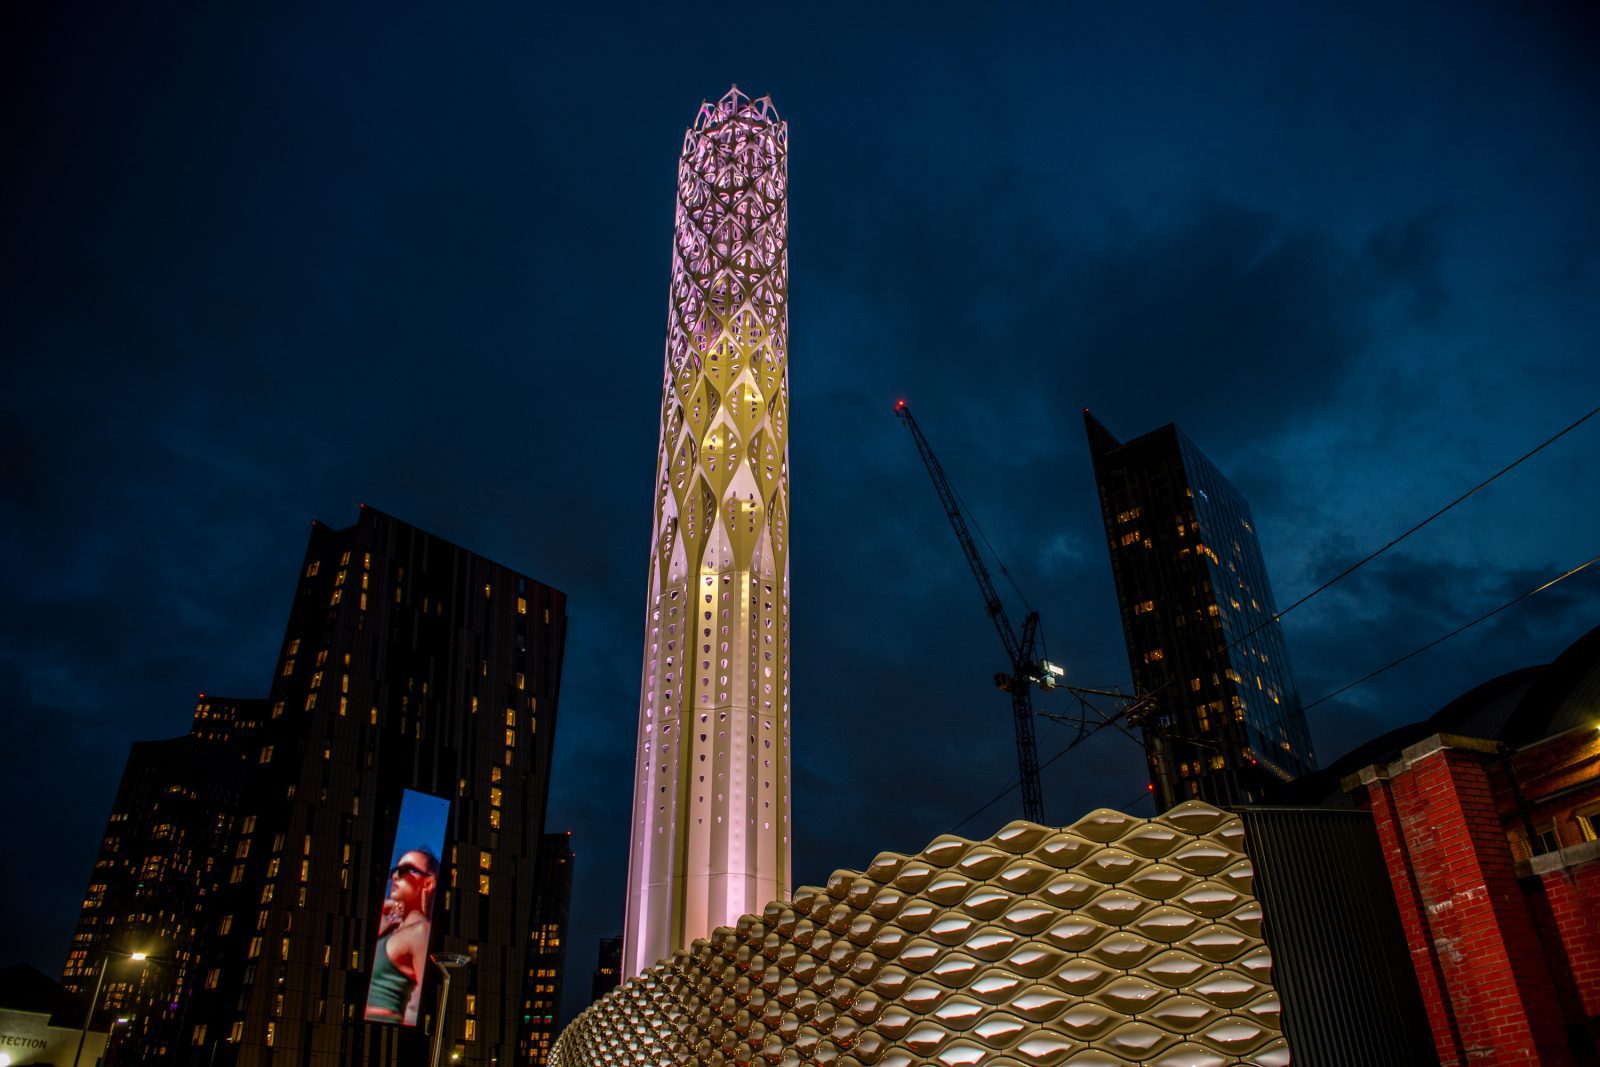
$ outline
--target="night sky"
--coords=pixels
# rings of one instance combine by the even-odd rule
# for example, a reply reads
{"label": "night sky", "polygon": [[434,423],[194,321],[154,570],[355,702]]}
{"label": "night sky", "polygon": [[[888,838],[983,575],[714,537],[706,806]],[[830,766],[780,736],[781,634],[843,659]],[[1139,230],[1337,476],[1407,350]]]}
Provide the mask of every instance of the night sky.
{"label": "night sky", "polygon": [[[990,683],[1005,657],[894,403],[907,397],[959,491],[1043,619],[1049,653],[1082,685],[1127,686],[1129,677],[1080,413],[1085,406],[1124,440],[1175,420],[1252,502],[1279,606],[1286,605],[1600,404],[1600,22],[1593,4],[1062,4],[1045,11],[916,5],[479,5],[421,14],[354,5],[75,4],[42,0],[0,12],[4,139],[0,556],[4,963],[25,961],[58,975],[129,743],[184,733],[198,693],[265,695],[311,519],[348,526],[363,501],[568,592],[570,621],[549,828],[572,830],[577,857],[568,1011],[584,1001],[598,937],[620,932],[677,151],[701,101],[738,86],[773,98],[790,127],[795,862],[800,882],[926,845],[1015,779],[1008,698]],[[1600,552],[1600,416],[1284,620],[1300,691],[1307,703]],[[1506,670],[1547,661],[1600,621],[1600,565],[1309,713],[1324,761]],[[1044,771],[1047,813],[1061,823],[1103,804],[1150,815],[1139,748],[1108,730]],[[1021,812],[1015,793],[962,829],[982,838]],[[1041,722],[1041,757],[1062,749],[1071,731]]]}

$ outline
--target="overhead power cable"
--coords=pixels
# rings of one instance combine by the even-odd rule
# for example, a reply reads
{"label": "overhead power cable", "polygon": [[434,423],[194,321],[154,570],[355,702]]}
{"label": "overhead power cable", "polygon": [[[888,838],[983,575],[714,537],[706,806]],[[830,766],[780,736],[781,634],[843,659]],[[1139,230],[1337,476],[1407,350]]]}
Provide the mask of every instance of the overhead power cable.
{"label": "overhead power cable", "polygon": [[[1227,645],[1223,652],[1229,651],[1321,593],[1394,547],[1600,413],[1600,406],[1596,406],[1525,453],[1368,555],[1351,564],[1337,574]],[[1303,707],[1308,710],[1392,668],[1482,622],[1517,603],[1578,573],[1600,559],[1596,557],[1496,608],[1492,611]],[[1101,716],[1104,725],[1114,725],[1131,738],[1132,734],[1117,722],[1150,703],[1174,682],[1170,681],[1141,697],[1114,717]],[[1013,782],[952,827],[952,834],[1017,788],[1021,782]],[[1040,765],[1041,772],[1093,734],[1081,734]]]}
{"label": "overhead power cable", "polygon": [[1502,611],[1545,590],[1578,573],[1600,560],[1600,554],[1562,574],[1504,603],[1473,620],[1435,639],[1304,706],[1304,710],[1309,710],[1363,683],[1461,633],[1483,622]]}
{"label": "overhead power cable", "polygon": [[[1499,613],[1583,571],[1600,560],[1597,555],[1534,588],[1515,597],[1473,620],[1429,642],[1424,645],[1304,706],[1305,711],[1337,696],[1479,624]],[[1018,788],[1019,782],[1013,782],[955,825],[949,832],[953,833]],[[1088,735],[1083,735],[1070,742],[1062,749],[1040,764],[1040,771],[1046,769],[1073,749]],[[1108,717],[1094,708],[1104,721],[1103,725],[1114,725],[1126,736],[1133,736],[1112,717]],[[1160,689],[1139,700],[1134,707],[1149,701]]]}
{"label": "overhead power cable", "polygon": [[[1281,622],[1282,617],[1389,550],[1546,448],[1599,413],[1599,405],[1555,433],[1519,457],[1373,552],[1351,564],[1334,576],[1226,645],[1223,651],[1224,655],[1265,628]],[[1121,712],[1122,717],[1126,717],[1150,703],[1176,681],[1170,680],[1161,686],[1147,693]],[[1080,743],[1085,738],[1079,737],[1072,744]]]}
{"label": "overhead power cable", "polygon": [[1355,562],[1230,644],[1228,650],[1279,620],[1285,615],[1383,554],[1561,438],[1600,412],[1600,406],[1597,406],[1535,447],[1456,498],[1370,554]]}

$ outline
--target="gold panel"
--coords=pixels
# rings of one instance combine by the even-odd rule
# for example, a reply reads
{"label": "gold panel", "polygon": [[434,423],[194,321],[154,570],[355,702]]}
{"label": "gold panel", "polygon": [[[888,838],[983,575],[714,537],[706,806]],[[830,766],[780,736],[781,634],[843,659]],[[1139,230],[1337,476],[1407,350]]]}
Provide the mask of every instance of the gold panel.
{"label": "gold panel", "polygon": [[1238,818],[1195,801],[1150,821],[1100,809],[1062,831],[1017,821],[982,843],[944,836],[918,856],[879,855],[865,872],[838,871],[823,888],[805,887],[657,964],[589,1008],[560,1036],[550,1061],[554,1067],[716,1067],[727,1064],[792,1067],[1099,1067],[1286,1066],[1289,1062],[1271,970]]}

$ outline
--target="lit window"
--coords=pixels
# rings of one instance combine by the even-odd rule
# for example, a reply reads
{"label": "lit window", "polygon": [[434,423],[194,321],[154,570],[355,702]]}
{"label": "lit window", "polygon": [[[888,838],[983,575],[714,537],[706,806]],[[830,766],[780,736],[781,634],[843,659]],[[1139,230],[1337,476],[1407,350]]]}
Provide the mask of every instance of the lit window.
{"label": "lit window", "polygon": [[269,745],[263,747],[260,753],[259,760],[259,764],[267,764],[272,761],[273,753],[273,746]]}
{"label": "lit window", "polygon": [[527,615],[527,601],[525,597],[518,596],[517,601],[517,614],[522,615]]}
{"label": "lit window", "polygon": [[478,880],[478,890],[481,895],[488,895],[490,891],[490,876],[487,874],[480,874]]}

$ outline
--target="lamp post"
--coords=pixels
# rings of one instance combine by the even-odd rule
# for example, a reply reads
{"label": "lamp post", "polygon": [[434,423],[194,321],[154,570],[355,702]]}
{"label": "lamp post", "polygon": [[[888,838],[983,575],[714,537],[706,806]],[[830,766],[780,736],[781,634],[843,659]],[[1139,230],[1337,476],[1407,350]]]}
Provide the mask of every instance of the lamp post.
{"label": "lamp post", "polygon": [[80,1039],[73,1063],[74,1067],[81,1067],[83,1050],[97,1004],[105,975],[113,956],[117,956],[139,962],[143,962],[149,958],[145,952],[119,953],[101,949],[103,960],[80,1035]]}
{"label": "lamp post", "polygon": [[468,956],[456,953],[439,953],[429,957],[444,975],[439,1000],[439,1007],[435,1023],[432,1051],[430,1061],[432,1067],[439,1067],[443,1044],[443,1037],[448,1007],[448,998],[452,971],[464,967],[471,962]]}

